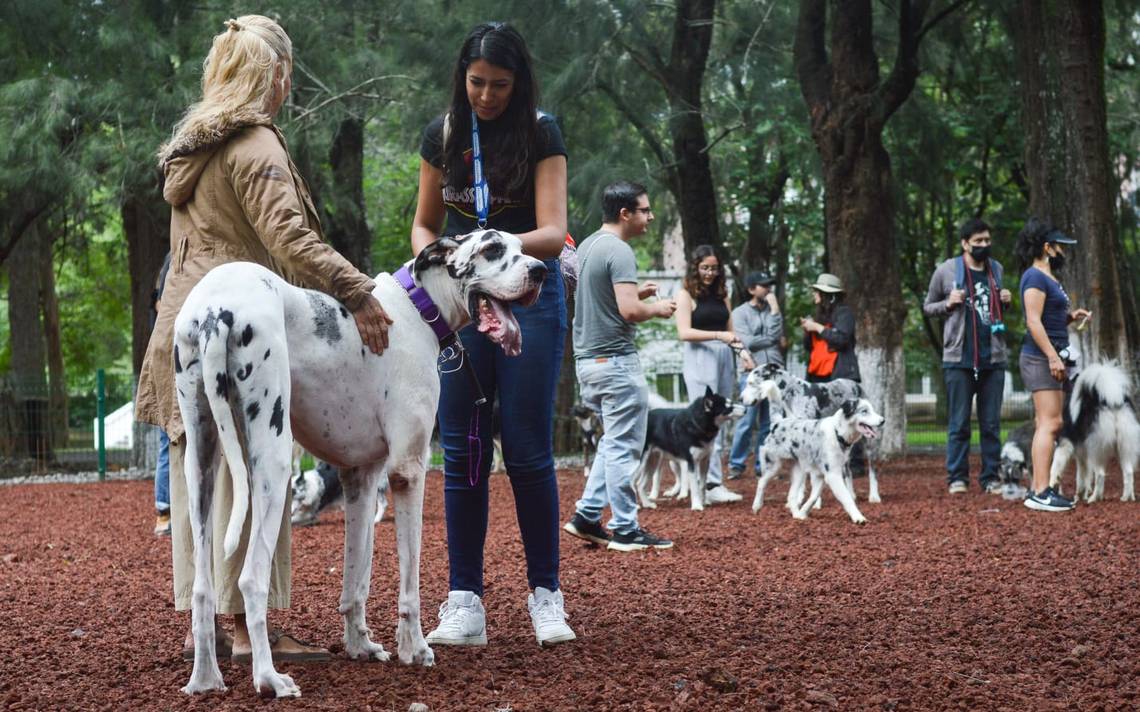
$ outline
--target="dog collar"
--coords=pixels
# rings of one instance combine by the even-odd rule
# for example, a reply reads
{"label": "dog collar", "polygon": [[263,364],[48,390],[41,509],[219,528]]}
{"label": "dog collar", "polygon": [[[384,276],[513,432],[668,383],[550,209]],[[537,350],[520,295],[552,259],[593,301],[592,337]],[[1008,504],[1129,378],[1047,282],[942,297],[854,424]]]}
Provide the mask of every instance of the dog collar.
{"label": "dog collar", "polygon": [[840,435],[838,430],[836,430],[835,435],[842,449],[847,450],[853,444],[848,442]]}
{"label": "dog collar", "polygon": [[455,334],[446,323],[442,320],[439,308],[435,305],[430,296],[423,288],[416,285],[407,263],[392,275],[405,290],[425,322],[429,324],[441,344],[448,343],[454,340]]}

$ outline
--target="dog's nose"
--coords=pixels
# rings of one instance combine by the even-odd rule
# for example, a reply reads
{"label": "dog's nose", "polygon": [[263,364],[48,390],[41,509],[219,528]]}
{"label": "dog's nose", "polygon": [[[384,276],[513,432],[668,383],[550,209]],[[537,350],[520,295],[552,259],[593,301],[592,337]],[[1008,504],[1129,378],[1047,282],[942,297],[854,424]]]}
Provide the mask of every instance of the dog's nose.
{"label": "dog's nose", "polygon": [[544,279],[548,271],[545,265],[541,262],[534,262],[528,270],[528,276],[531,281],[535,283],[541,283]]}

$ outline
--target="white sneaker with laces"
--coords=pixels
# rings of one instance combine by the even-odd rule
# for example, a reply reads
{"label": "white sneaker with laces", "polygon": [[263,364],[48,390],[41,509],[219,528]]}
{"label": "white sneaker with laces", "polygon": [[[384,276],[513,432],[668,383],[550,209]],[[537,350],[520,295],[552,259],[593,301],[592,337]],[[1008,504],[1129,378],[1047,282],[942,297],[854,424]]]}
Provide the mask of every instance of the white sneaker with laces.
{"label": "white sneaker with laces", "polygon": [[473,646],[485,646],[487,642],[485,626],[485,610],[479,597],[470,591],[450,591],[447,600],[440,605],[438,626],[425,637],[429,645]]}
{"label": "white sneaker with laces", "polygon": [[564,607],[564,600],[561,590],[552,592],[542,587],[536,587],[533,593],[528,596],[528,607],[534,627],[537,641],[540,646],[545,646],[575,640],[577,636],[565,621],[567,617]]}
{"label": "white sneaker with laces", "polygon": [[743,497],[740,494],[733,492],[723,485],[719,485],[711,489],[707,489],[705,493],[705,504],[714,504],[731,503],[741,501]]}

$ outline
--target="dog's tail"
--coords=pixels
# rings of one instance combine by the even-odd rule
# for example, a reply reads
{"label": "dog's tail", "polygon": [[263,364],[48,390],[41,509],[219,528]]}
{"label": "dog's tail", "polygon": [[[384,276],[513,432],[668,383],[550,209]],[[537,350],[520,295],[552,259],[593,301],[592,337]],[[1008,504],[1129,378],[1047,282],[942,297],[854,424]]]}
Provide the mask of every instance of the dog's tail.
{"label": "dog's tail", "polygon": [[199,337],[199,348],[202,355],[203,374],[214,374],[216,379],[215,387],[204,384],[212,415],[217,426],[220,443],[232,478],[233,494],[232,506],[224,540],[224,554],[227,559],[237,550],[249,504],[248,473],[238,435],[238,430],[229,401],[230,389],[236,387],[229,371],[228,360],[230,325],[219,318],[216,332],[210,335],[204,328]]}

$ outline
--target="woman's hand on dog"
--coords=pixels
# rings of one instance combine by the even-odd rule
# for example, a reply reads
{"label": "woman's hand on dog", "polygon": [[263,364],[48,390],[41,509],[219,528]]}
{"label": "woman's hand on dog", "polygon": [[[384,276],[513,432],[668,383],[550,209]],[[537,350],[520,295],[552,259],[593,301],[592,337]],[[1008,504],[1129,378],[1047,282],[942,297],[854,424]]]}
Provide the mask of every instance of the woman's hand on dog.
{"label": "woman's hand on dog", "polygon": [[388,328],[393,322],[374,295],[368,294],[353,313],[354,318],[362,339],[372,352],[380,356],[388,346]]}

